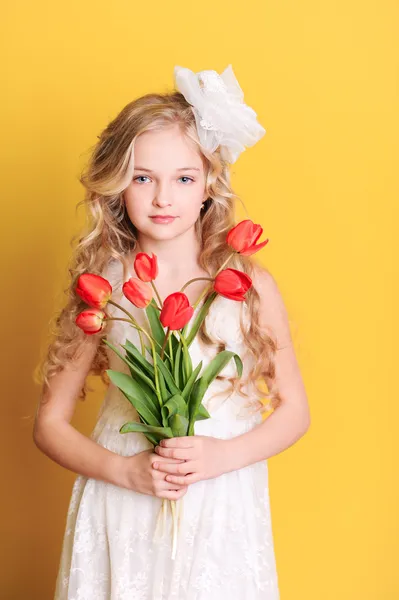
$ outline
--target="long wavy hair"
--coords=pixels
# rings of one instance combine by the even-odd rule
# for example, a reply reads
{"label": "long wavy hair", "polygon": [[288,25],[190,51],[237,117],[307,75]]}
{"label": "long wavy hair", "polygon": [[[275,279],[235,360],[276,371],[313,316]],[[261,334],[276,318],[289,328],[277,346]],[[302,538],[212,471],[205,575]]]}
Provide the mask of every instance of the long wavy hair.
{"label": "long wavy hair", "polygon": [[[184,134],[196,144],[205,168],[207,198],[195,226],[201,248],[199,259],[200,266],[213,278],[233,250],[226,244],[226,234],[236,224],[234,218],[236,201],[241,200],[233,191],[230,184],[230,165],[222,159],[219,148],[211,154],[200,145],[193,110],[181,93],[174,90],[164,94],[147,94],[127,104],[106,127],[91,150],[90,157],[79,179],[85,189],[85,197],[76,206],[85,206],[86,222],[84,230],[72,238],[71,245],[73,249],[69,263],[69,280],[66,290],[67,300],[59,311],[55,313],[49,325],[49,331],[53,338],[45,349],[45,354],[35,369],[34,381],[45,388],[49,386],[51,377],[62,370],[67,361],[76,358],[88,342],[89,337],[75,323],[76,316],[87,306],[75,292],[78,277],[85,272],[102,274],[112,259],[122,262],[125,282],[129,275],[127,258],[137,245],[137,231],[126,213],[122,194],[133,178],[135,141],[141,133],[178,124]],[[251,383],[251,398],[256,400],[248,403],[255,411],[263,412],[277,406],[282,402],[275,381],[275,356],[277,344],[273,331],[260,327],[259,316],[260,295],[253,284],[245,296],[249,320],[244,322],[242,309],[239,320],[244,346],[253,359],[253,365],[247,378],[227,377],[231,384],[231,390],[249,398],[243,387]],[[110,366],[105,343],[100,343],[88,374],[99,375],[104,383],[110,383],[105,371]],[[253,255],[248,257],[234,253],[226,266],[245,272],[253,279],[257,262]],[[212,336],[204,319],[197,334],[202,344],[215,347],[217,351],[225,350],[225,344]],[[86,380],[78,396],[83,400],[90,389]],[[267,379],[268,394],[258,385],[258,381]],[[107,327],[97,334],[102,338],[107,336]],[[220,374],[217,379],[227,379]],[[204,299],[212,292],[211,287]]]}

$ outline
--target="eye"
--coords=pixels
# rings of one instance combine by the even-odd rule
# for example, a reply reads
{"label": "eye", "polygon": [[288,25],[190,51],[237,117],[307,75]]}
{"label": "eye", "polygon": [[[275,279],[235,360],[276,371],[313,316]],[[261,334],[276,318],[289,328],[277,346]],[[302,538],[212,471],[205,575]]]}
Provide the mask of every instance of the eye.
{"label": "eye", "polygon": [[[182,177],[178,179],[183,179],[189,181],[194,182],[194,179],[190,177],[186,176],[182,176]],[[138,177],[134,178],[134,181],[136,181],[140,179],[150,179],[146,176],[136,176]],[[142,183],[141,181],[140,183]]]}

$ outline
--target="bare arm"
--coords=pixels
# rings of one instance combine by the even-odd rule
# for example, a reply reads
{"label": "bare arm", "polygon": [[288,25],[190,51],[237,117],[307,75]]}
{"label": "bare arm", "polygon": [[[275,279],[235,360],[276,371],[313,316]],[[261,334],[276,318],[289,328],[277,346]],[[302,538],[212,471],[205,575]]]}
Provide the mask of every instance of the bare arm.
{"label": "bare arm", "polygon": [[267,271],[260,270],[257,280],[257,288],[261,296],[261,312],[260,319],[262,324],[271,327],[275,333],[278,341],[278,349],[275,356],[276,370],[276,379],[282,402],[267,419],[249,431],[239,436],[226,440],[226,471],[235,470],[266,459],[283,451],[292,445],[305,434],[310,425],[310,413],[305,389],[294,350],[290,332],[286,309],[274,278]]}
{"label": "bare arm", "polygon": [[50,458],[62,466],[76,473],[92,478],[98,479],[125,487],[125,462],[124,457],[108,450],[82,434],[70,424],[75,409],[78,396],[90,368],[100,340],[99,336],[94,335],[89,338],[89,343],[80,354],[79,358],[66,365],[64,370],[54,376],[50,381],[50,388],[42,393],[37,409],[33,433],[33,438],[37,447]]}

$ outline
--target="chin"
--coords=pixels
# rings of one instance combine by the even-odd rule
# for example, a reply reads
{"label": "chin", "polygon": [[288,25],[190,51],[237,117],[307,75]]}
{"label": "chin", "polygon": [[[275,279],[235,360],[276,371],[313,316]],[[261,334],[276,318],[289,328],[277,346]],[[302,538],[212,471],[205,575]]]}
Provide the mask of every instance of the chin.
{"label": "chin", "polygon": [[159,240],[167,240],[172,239],[176,237],[182,233],[181,231],[177,231],[169,226],[164,226],[164,225],[159,227],[155,226],[147,230],[140,230],[140,233],[148,237]]}

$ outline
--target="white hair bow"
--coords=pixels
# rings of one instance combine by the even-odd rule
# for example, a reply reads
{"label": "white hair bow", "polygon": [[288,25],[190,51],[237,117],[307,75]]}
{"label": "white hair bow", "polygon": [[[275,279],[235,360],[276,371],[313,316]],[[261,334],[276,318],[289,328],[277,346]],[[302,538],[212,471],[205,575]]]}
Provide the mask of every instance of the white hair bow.
{"label": "white hair bow", "polygon": [[188,103],[192,105],[201,145],[213,153],[220,144],[222,158],[233,164],[246,148],[254,145],[267,132],[257,121],[257,115],[255,111],[243,102],[244,95],[230,64],[220,75],[215,70],[205,70],[195,73],[189,69],[176,65],[174,69],[175,86],[184,96]]}

